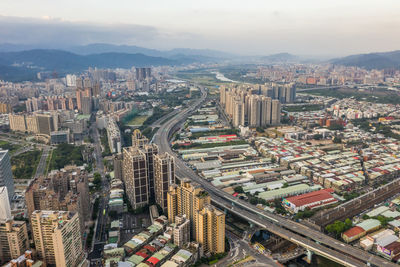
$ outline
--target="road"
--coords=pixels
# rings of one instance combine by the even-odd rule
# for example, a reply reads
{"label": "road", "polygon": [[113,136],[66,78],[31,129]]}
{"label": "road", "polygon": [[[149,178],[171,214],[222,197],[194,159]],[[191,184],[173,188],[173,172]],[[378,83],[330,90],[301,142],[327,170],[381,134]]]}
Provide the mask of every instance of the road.
{"label": "road", "polygon": [[187,177],[203,186],[211,195],[213,203],[218,206],[227,209],[253,223],[267,229],[271,232],[301,246],[309,249],[325,257],[347,266],[365,266],[367,263],[374,266],[398,266],[393,263],[330,237],[321,232],[278,215],[268,212],[259,210],[254,206],[247,202],[240,200],[225,192],[216,188],[210,183],[203,179],[181,160],[172,150],[169,143],[169,139],[173,131],[180,127],[186,119],[194,110],[198,109],[206,98],[207,94],[203,88],[201,88],[202,96],[189,108],[183,110],[179,113],[163,124],[159,131],[154,135],[153,142],[158,145],[161,152],[167,152],[175,157],[176,170],[176,174],[179,179]]}
{"label": "road", "polygon": [[90,262],[90,266],[100,266],[98,265],[101,261],[103,248],[107,238],[106,231],[108,212],[108,205],[107,205],[109,198],[109,183],[105,176],[101,147],[101,143],[96,123],[92,123],[90,129],[90,133],[94,141],[94,156],[96,160],[96,171],[101,174],[102,180],[102,189],[100,193],[99,212],[97,217],[97,221],[94,232],[93,241],[93,247],[92,251],[88,254],[88,259]]}
{"label": "road", "polygon": [[47,166],[46,163],[47,157],[49,156],[50,150],[51,150],[49,146],[43,146],[43,152],[42,152],[40,160],[36,170],[35,176],[34,177],[35,179],[44,174],[45,171]]}
{"label": "road", "polygon": [[221,260],[215,265],[220,266],[228,266],[237,261],[243,259],[247,256],[252,256],[256,261],[252,263],[246,263],[246,266],[253,266],[257,265],[266,266],[270,267],[281,266],[280,264],[275,262],[273,259],[261,254],[249,245],[249,243],[228,231],[227,230],[226,235],[230,244],[230,250],[228,256]]}

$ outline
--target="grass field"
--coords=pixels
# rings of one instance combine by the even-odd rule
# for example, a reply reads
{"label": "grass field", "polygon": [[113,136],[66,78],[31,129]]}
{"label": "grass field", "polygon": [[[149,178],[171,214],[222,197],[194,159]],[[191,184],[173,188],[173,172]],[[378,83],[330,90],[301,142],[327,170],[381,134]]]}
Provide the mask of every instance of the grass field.
{"label": "grass field", "polygon": [[150,116],[144,115],[140,115],[135,117],[134,118],[126,123],[128,125],[140,126],[143,125],[144,121]]}
{"label": "grass field", "polygon": [[13,175],[15,179],[31,179],[35,173],[41,157],[42,151],[40,150],[34,149],[36,150],[28,151],[17,156],[11,158],[11,162]]}
{"label": "grass field", "polygon": [[11,155],[15,152],[20,148],[22,147],[21,145],[13,144],[9,142],[2,140],[0,140],[0,148],[2,149],[9,150],[9,152]]}
{"label": "grass field", "polygon": [[228,82],[223,82],[217,79],[214,74],[207,71],[203,71],[191,72],[187,71],[185,72],[180,72],[176,74],[177,78],[180,79],[189,80],[195,83],[205,86],[214,87],[218,85],[225,84]]}

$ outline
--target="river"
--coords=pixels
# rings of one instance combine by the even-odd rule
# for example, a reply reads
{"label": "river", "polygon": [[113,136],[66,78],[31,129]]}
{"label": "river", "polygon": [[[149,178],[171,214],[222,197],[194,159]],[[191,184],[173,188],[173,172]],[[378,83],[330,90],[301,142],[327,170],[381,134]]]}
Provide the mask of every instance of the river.
{"label": "river", "polygon": [[216,79],[217,79],[224,82],[230,82],[237,83],[237,81],[232,80],[224,76],[225,75],[219,72],[211,72],[216,75]]}

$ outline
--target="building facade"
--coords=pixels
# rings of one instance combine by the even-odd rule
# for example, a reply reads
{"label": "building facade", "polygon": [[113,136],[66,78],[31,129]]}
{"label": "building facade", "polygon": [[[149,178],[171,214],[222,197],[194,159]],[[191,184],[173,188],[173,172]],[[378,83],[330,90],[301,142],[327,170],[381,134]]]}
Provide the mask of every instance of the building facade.
{"label": "building facade", "polygon": [[77,213],[65,211],[43,211],[37,210],[33,212],[31,219],[32,229],[36,250],[38,254],[38,257],[44,261],[46,265],[67,266],[79,266],[84,259],[84,254],[81,237],[79,217]]}
{"label": "building facade", "polygon": [[154,182],[155,200],[158,205],[165,211],[167,210],[167,196],[169,185],[174,184],[175,182],[175,168],[174,157],[167,153],[162,154],[154,155]]}
{"label": "building facade", "polygon": [[5,186],[7,189],[8,197],[10,201],[14,195],[14,184],[11,166],[10,156],[8,150],[0,150],[0,187]]}

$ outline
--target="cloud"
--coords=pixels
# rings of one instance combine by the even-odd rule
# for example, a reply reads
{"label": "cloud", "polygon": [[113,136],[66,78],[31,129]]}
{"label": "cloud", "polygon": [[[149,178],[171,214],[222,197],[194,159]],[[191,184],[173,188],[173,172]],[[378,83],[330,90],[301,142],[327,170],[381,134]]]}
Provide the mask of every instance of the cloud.
{"label": "cloud", "polygon": [[97,24],[86,22],[72,22],[46,16],[40,19],[34,18],[24,18],[18,17],[0,16],[0,40],[7,43],[28,44],[46,44],[50,46],[59,46],[64,47],[72,45],[77,45],[101,42],[116,44],[139,44],[152,43],[169,36],[168,33],[160,32],[156,27],[130,24]]}

